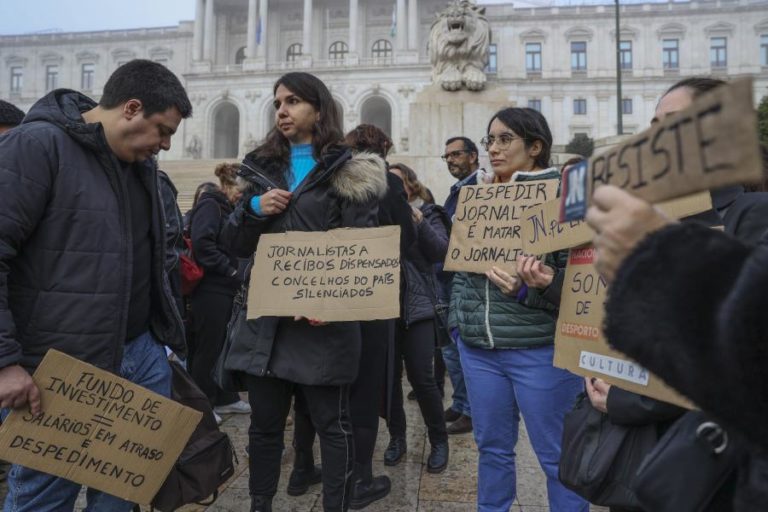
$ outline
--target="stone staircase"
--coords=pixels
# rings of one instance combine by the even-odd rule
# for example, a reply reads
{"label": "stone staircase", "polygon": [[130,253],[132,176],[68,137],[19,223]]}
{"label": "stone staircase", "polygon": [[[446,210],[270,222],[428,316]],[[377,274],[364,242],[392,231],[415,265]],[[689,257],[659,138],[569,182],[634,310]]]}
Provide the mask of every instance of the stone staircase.
{"label": "stone staircase", "polygon": [[166,172],[170,177],[178,191],[178,202],[180,210],[184,213],[191,208],[195,191],[199,184],[208,181],[218,184],[218,179],[214,174],[214,170],[217,165],[221,163],[230,161],[239,163],[239,159],[223,160],[215,160],[161,160],[159,163],[159,168]]}

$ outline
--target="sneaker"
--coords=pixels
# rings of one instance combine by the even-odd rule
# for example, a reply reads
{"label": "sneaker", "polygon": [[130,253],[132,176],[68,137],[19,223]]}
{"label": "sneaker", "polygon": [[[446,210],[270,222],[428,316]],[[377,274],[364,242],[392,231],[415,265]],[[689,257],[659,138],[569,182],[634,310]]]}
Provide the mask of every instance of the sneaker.
{"label": "sneaker", "polygon": [[217,426],[219,426],[222,424],[223,420],[221,416],[220,416],[214,411],[213,413]]}
{"label": "sneaker", "polygon": [[250,404],[242,400],[236,402],[222,406],[218,406],[214,407],[214,412],[218,414],[251,414],[251,409]]}

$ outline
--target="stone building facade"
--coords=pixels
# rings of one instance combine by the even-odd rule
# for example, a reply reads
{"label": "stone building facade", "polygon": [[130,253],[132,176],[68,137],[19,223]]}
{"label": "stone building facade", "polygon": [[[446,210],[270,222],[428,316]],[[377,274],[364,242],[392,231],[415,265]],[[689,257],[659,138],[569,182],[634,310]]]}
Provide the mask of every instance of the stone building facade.
{"label": "stone building facade", "polygon": [[[431,24],[447,0],[196,0],[196,18],[171,27],[108,31],[0,36],[0,95],[25,109],[53,87],[76,88],[97,99],[108,76],[121,64],[133,58],[149,58],[165,64],[179,76],[187,88],[195,110],[193,118],[183,123],[167,159],[236,157],[255,145],[272,125],[271,86],[282,73],[294,69],[308,70],[322,78],[329,86],[343,113],[346,130],[361,122],[373,122],[390,133],[400,154],[418,154],[418,148],[409,147],[409,105],[416,94],[431,83],[427,44]],[[578,132],[595,138],[615,135],[617,127],[615,24],[613,4],[549,7],[519,8],[509,4],[488,5],[486,14],[493,30],[488,84],[504,87],[510,103],[540,109],[551,124],[556,144],[565,144]],[[755,76],[756,100],[768,93],[768,0],[698,0],[683,2],[628,4],[621,7],[622,108],[625,134],[647,127],[660,93],[679,78],[692,75]],[[463,134],[477,140],[483,133]]]}

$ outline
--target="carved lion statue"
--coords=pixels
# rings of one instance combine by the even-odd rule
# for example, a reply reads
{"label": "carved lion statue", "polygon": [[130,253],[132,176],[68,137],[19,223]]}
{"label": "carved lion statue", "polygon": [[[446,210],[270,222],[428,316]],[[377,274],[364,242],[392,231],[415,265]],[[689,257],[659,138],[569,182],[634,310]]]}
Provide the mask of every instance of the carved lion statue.
{"label": "carved lion statue", "polygon": [[451,91],[460,90],[464,85],[468,90],[477,91],[484,89],[486,81],[485,68],[488,61],[488,51],[490,40],[490,27],[486,17],[484,7],[479,7],[469,0],[454,0],[453,4],[440,13],[431,28],[429,43],[430,60],[433,68],[432,76],[434,83],[439,83],[443,89]]}

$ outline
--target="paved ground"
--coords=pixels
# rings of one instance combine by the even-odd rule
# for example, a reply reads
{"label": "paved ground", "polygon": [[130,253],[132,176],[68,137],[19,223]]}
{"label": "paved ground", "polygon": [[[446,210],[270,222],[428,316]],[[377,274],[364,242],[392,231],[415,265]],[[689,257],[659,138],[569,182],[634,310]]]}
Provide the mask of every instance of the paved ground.
{"label": "paved ground", "polygon": [[[468,512],[476,510],[477,456],[475,444],[471,434],[450,436],[451,459],[448,469],[442,475],[433,475],[426,472],[425,466],[429,448],[425,429],[415,402],[409,401],[406,405],[408,420],[408,456],[396,467],[385,467],[382,461],[388,438],[385,424],[382,422],[374,460],[374,474],[386,474],[392,479],[393,491],[388,497],[366,508],[366,512]],[[210,507],[190,506],[183,508],[183,512],[248,512],[249,506],[247,460],[243,452],[247,441],[248,416],[243,415],[226,416],[222,427],[230,436],[235,446],[239,462],[234,476],[224,487],[218,500]],[[544,476],[530,447],[527,435],[523,428],[518,445],[518,499],[512,511],[543,512],[548,510]],[[292,431],[287,431],[279,491],[274,502],[274,512],[321,512],[322,508],[319,485],[312,487],[309,493],[301,497],[290,497],[284,492],[293,456],[291,445]],[[4,498],[6,490],[4,484],[0,484],[0,498]],[[80,511],[85,503],[82,495],[77,507]],[[593,506],[592,512],[608,510]]]}

